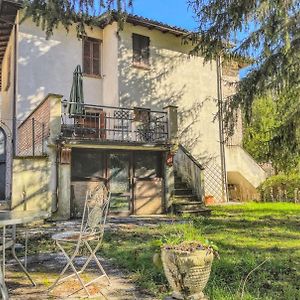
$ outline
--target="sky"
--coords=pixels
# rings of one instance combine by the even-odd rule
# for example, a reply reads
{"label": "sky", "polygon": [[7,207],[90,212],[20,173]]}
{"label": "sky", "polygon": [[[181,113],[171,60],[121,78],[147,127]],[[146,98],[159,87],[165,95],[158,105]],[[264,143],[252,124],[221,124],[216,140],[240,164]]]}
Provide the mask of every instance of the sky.
{"label": "sky", "polygon": [[135,14],[155,20],[166,23],[169,25],[174,25],[185,29],[192,30],[196,29],[197,25],[193,17],[192,11],[188,6],[185,0],[133,0],[133,10],[128,12]]}
{"label": "sky", "polygon": [[[165,23],[169,25],[174,25],[182,28],[187,29],[192,31],[197,29],[197,22],[195,21],[192,9],[188,7],[186,0],[133,0],[133,8],[128,11],[130,13],[136,14],[141,16]],[[247,74],[248,70],[247,68],[240,71],[240,76],[243,77]],[[243,36],[242,32],[240,36]]]}

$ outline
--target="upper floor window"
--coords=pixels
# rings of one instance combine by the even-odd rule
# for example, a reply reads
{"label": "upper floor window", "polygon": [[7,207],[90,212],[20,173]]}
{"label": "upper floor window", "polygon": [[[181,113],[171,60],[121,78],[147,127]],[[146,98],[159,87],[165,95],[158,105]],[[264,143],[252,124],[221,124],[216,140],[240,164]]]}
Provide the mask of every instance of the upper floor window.
{"label": "upper floor window", "polygon": [[149,67],[150,47],[150,39],[149,37],[137,34],[133,34],[133,63],[135,66],[148,67]]}
{"label": "upper floor window", "polygon": [[83,41],[83,73],[87,75],[91,75],[100,76],[100,47],[101,41],[97,39],[91,38],[84,38]]}

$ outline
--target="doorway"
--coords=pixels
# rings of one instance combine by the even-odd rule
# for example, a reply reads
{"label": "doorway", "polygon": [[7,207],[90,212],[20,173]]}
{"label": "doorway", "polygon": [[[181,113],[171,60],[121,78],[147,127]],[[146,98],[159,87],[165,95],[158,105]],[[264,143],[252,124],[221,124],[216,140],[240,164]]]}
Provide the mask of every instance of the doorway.
{"label": "doorway", "polygon": [[114,215],[125,216],[133,214],[145,215],[150,214],[158,214],[163,212],[164,185],[163,166],[163,156],[162,152],[153,151],[130,151],[118,150],[78,149],[74,148],[72,151],[71,172],[71,211],[73,217],[78,217],[82,213],[84,204],[86,190],[96,187],[99,182],[104,182],[111,192],[110,214]]}
{"label": "doorway", "polygon": [[129,153],[115,152],[108,154],[108,162],[107,175],[109,187],[112,192],[111,197],[111,204],[110,209],[111,213],[121,214],[128,215],[132,212],[131,191],[131,186],[130,165],[131,157]]}

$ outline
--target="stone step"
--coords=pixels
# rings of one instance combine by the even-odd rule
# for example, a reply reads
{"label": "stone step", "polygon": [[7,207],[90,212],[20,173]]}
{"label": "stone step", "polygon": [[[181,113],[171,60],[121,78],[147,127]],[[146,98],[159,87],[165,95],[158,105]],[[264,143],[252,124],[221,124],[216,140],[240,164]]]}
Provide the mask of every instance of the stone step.
{"label": "stone step", "polygon": [[187,184],[188,183],[182,182],[177,182],[179,183],[175,183],[175,189],[182,189],[189,188]]}
{"label": "stone step", "polygon": [[191,188],[176,188],[175,186],[174,194],[177,195],[189,195],[193,194],[193,192]]}
{"label": "stone step", "polygon": [[185,182],[180,178],[176,178],[175,176],[174,180],[175,184],[179,183],[178,184]]}
{"label": "stone step", "polygon": [[9,210],[10,206],[8,201],[4,200],[0,200],[0,210]]}
{"label": "stone step", "polygon": [[174,210],[175,212],[180,211],[193,210],[197,210],[203,206],[203,203],[198,201],[190,201],[192,202],[180,203],[175,203],[173,204]]}
{"label": "stone step", "polygon": [[211,210],[206,208],[197,208],[199,209],[183,210],[178,210],[177,213],[179,214],[183,214],[200,215],[206,215],[206,216],[211,214]]}
{"label": "stone step", "polygon": [[192,201],[186,200],[188,201],[177,201],[173,202],[173,205],[203,205],[203,202],[201,201]]}
{"label": "stone step", "polygon": [[193,200],[197,201],[198,200],[196,195],[192,194],[188,194],[184,195],[175,195],[173,196],[176,202],[177,202],[181,201],[179,200],[186,201],[184,200],[189,201]]}

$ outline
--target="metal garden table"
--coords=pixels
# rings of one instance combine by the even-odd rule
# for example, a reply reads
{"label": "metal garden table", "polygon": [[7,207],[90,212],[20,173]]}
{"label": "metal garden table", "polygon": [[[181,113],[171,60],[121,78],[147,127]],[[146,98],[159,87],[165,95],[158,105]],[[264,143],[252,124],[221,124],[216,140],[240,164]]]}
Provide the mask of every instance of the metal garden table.
{"label": "metal garden table", "polygon": [[[0,225],[3,229],[2,241],[2,245],[0,245],[0,252],[2,249],[2,268],[0,265],[0,294],[4,300],[9,299],[7,289],[5,283],[5,249],[10,248],[12,249],[12,254],[15,259],[22,270],[34,286],[36,285],[30,276],[26,268],[27,266],[27,231],[25,234],[25,253],[24,266],[16,255],[16,226],[22,224],[26,224],[34,221],[41,220],[48,218],[51,215],[47,212],[43,211],[36,211],[28,210],[26,211],[0,211]],[[12,236],[10,239],[6,239],[6,233],[7,235],[6,226],[12,226]]]}

